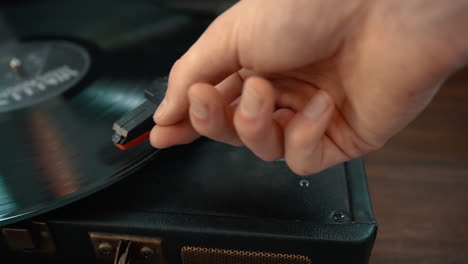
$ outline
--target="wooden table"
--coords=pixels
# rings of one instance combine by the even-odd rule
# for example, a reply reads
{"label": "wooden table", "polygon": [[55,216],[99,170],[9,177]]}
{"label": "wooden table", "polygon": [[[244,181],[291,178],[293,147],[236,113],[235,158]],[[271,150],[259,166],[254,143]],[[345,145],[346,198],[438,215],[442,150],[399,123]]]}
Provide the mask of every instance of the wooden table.
{"label": "wooden table", "polygon": [[413,123],[394,138],[381,150],[366,156],[368,177],[373,204],[379,226],[379,232],[371,260],[372,264],[388,263],[411,264],[423,263],[464,264],[468,263],[468,69],[464,69],[448,81],[426,110]]}

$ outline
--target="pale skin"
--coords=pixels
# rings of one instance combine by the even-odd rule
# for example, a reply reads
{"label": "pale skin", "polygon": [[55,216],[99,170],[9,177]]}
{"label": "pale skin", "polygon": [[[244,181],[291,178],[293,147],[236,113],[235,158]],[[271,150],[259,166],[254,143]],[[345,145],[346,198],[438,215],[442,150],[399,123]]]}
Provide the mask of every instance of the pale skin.
{"label": "pale skin", "polygon": [[191,142],[201,135],[228,144],[247,147],[261,159],[269,162],[283,157],[290,169],[299,175],[307,175],[382,148],[387,141],[411,122],[430,102],[445,80],[464,64],[468,57],[468,1],[464,0],[372,0],[345,1],[331,0],[242,0],[217,18],[197,41],[174,65],[170,73],[168,89],[165,100],[154,115],[156,124],[151,133],[152,146],[163,148]]}

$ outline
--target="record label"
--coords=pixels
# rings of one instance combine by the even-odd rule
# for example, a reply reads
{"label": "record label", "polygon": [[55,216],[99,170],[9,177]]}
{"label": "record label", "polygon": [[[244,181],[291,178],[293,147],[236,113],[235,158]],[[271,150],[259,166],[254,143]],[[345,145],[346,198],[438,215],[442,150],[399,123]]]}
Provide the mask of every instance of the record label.
{"label": "record label", "polygon": [[[148,141],[123,151],[116,147],[111,139],[114,123],[145,102],[145,91],[152,87],[154,80],[167,75],[175,61],[191,46],[213,20],[162,8],[149,1],[106,0],[78,0],[58,1],[12,1],[6,5],[0,4],[0,142],[3,151],[0,155],[0,227],[35,217],[72,203],[106,188],[124,178],[133,176],[135,172],[150,162],[160,151],[151,146]],[[139,191],[128,189],[128,196]]]}
{"label": "record label", "polygon": [[9,44],[4,46],[0,46],[0,112],[5,112],[30,106],[48,99],[59,95],[73,86],[86,75],[90,67],[91,61],[89,54],[85,49],[73,43],[65,41],[33,41],[21,43],[23,42]]}

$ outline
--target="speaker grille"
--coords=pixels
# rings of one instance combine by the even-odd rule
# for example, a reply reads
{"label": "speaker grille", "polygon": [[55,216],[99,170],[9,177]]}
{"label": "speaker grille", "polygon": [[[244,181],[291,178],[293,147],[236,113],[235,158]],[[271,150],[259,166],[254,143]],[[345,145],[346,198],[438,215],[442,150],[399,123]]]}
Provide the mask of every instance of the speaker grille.
{"label": "speaker grille", "polygon": [[210,248],[192,247],[186,246],[181,249],[182,264],[310,264],[311,261],[308,257],[300,255],[286,254],[252,251],[239,250],[219,249]]}

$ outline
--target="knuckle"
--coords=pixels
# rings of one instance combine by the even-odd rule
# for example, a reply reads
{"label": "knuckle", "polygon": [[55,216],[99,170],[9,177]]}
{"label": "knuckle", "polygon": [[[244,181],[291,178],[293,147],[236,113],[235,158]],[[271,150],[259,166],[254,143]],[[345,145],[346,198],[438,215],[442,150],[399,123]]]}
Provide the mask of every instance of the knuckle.
{"label": "knuckle", "polygon": [[355,145],[359,155],[355,155],[353,156],[358,156],[362,155],[379,150],[380,149],[385,145],[386,141],[377,140],[375,141],[367,141],[360,139]]}
{"label": "knuckle", "polygon": [[200,135],[213,140],[223,142],[232,145],[237,146],[235,145],[240,146],[241,144],[242,143],[238,141],[240,140],[235,140],[226,129],[226,128],[219,127],[203,122],[198,122],[194,120],[192,123],[192,125],[195,131]]}
{"label": "knuckle", "polygon": [[307,135],[306,135],[300,131],[294,130],[296,131],[291,131],[287,134],[288,136],[287,140],[288,145],[292,146],[294,148],[301,148],[301,149],[309,145],[310,145],[308,141]]}
{"label": "knuckle", "polygon": [[201,135],[209,138],[213,139],[217,138],[218,133],[218,129],[212,126],[206,124],[202,122],[193,121],[192,123],[193,125],[194,130]]}
{"label": "knuckle", "polygon": [[246,122],[240,118],[236,115],[235,119],[234,120],[234,125],[237,132],[242,139],[246,141],[251,142],[263,141],[265,134],[263,127],[260,126],[259,122]]}
{"label": "knuckle", "polygon": [[182,65],[182,60],[181,58],[174,62],[174,64],[172,65],[171,72],[170,70],[171,75],[176,74],[178,73]]}
{"label": "knuckle", "polygon": [[264,161],[268,162],[272,162],[277,160],[281,158],[281,155],[278,154],[266,153],[262,155],[259,155],[259,159],[260,158]]}
{"label": "knuckle", "polygon": [[306,163],[302,162],[292,161],[287,158],[285,159],[286,163],[290,169],[292,171],[296,174],[301,176],[305,176],[316,173],[319,171],[319,168],[312,163]]}
{"label": "knuckle", "polygon": [[250,142],[254,142],[258,143],[263,141],[263,136],[258,130],[254,130],[249,128],[240,128],[242,129],[238,129],[238,133],[243,140]]}
{"label": "knuckle", "polygon": [[177,72],[183,64],[183,60],[182,57],[178,59],[177,59],[172,66],[171,70],[171,74],[173,72]]}
{"label": "knuckle", "polygon": [[380,142],[374,142],[365,144],[368,146],[365,149],[366,152],[373,152],[378,150],[384,147],[384,146],[386,142],[384,141]]}
{"label": "knuckle", "polygon": [[234,139],[234,140],[227,142],[226,143],[235,147],[241,147],[245,145],[238,139]]}

